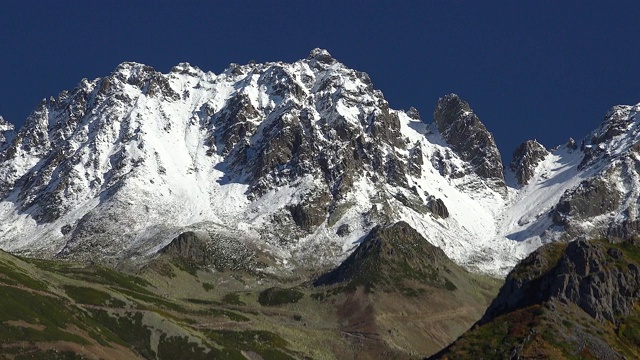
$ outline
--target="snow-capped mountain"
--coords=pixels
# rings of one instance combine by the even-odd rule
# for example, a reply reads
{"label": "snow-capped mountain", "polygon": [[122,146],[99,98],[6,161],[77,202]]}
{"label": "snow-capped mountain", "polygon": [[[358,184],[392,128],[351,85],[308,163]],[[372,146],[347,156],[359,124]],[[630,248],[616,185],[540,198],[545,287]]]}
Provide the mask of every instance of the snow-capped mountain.
{"label": "snow-capped mountain", "polygon": [[[165,75],[139,63],[122,63],[109,77],[81,81],[75,89],[43,101],[18,131],[0,117],[0,245],[4,250],[42,257],[62,257],[116,263],[148,259],[179,234],[191,229],[228,249],[243,249],[243,256],[266,254],[288,269],[334,264],[345,258],[375,225],[404,220],[458,263],[478,271],[504,275],[516,262],[544,242],[562,239],[570,234],[608,232],[623,236],[637,230],[638,175],[636,171],[638,127],[635,115],[640,107],[615,107],[601,127],[579,145],[572,142],[551,151],[532,141],[520,146],[506,174],[493,138],[468,104],[453,94],[439,99],[431,126],[413,108],[407,111],[393,110],[366,74],[339,64],[326,50],[314,49],[308,58],[293,63],[233,64],[218,76],[182,62]],[[597,194],[602,204],[593,205],[589,200]]]}

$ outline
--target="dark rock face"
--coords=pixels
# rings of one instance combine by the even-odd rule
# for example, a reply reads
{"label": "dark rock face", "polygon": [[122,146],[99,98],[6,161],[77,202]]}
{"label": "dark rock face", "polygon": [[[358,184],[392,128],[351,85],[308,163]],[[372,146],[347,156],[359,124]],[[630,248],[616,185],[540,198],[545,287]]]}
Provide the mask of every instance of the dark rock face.
{"label": "dark rock face", "polygon": [[248,120],[257,118],[259,115],[245,94],[238,94],[227,101],[227,109],[216,115],[214,122],[220,130],[216,134],[217,139],[216,143],[221,146],[218,150],[220,155],[228,155],[235,145],[255,130],[255,125]]}
{"label": "dark rock face", "polygon": [[256,261],[256,253],[251,249],[237,239],[210,232],[209,236],[212,240],[208,240],[206,234],[203,239],[193,232],[188,231],[181,234],[158,252],[161,254],[167,255],[173,259],[196,268],[214,268],[219,271],[232,270],[236,270],[252,272],[258,267],[264,265]]}
{"label": "dark rock face", "polygon": [[618,190],[600,177],[588,180],[582,183],[576,188],[566,192],[561,198],[555,209],[553,217],[555,223],[562,225],[569,225],[572,219],[578,220],[592,218],[616,210],[620,205],[622,196]]}
{"label": "dark rock face", "polygon": [[617,317],[631,314],[635,303],[640,299],[640,268],[634,263],[629,261],[621,250],[602,242],[591,242],[579,240],[567,245],[564,251],[554,256],[559,244],[552,244],[539,249],[524,260],[511,272],[498,296],[491,305],[480,322],[486,323],[500,315],[518,309],[556,299],[563,302],[576,304],[596,320],[616,322]]}
{"label": "dark rock face", "polygon": [[422,167],[424,163],[422,148],[418,144],[410,150],[410,156],[408,169],[410,174],[418,178],[422,176]]}
{"label": "dark rock face", "polygon": [[410,118],[414,120],[418,120],[422,121],[419,111],[415,108],[414,107],[411,107],[406,111],[406,115],[410,117]]}
{"label": "dark rock face", "polygon": [[629,127],[633,123],[633,119],[629,116],[631,116],[632,106],[619,105],[611,108],[605,116],[604,120],[597,132],[593,134],[591,141],[594,145],[611,140],[615,136],[625,133]]}
{"label": "dark rock face", "polygon": [[432,166],[440,173],[440,175],[452,178],[460,178],[466,175],[465,170],[466,169],[456,166],[456,164],[449,161],[452,157],[452,152],[448,149],[443,153],[438,150],[433,155],[431,162]]}
{"label": "dark rock face", "polygon": [[640,220],[634,220],[626,219],[619,223],[611,223],[607,230],[607,236],[619,239],[626,239],[637,238],[640,233]]}
{"label": "dark rock face", "polygon": [[576,142],[573,138],[570,137],[565,145],[568,148],[572,150],[577,150],[578,146]]}
{"label": "dark rock face", "polygon": [[510,165],[510,169],[514,172],[520,185],[527,185],[532,176],[536,167],[549,153],[546,148],[534,140],[529,140],[519,145],[514,152]]}
{"label": "dark rock face", "polygon": [[295,223],[302,229],[306,231],[313,231],[314,229],[325,221],[328,213],[327,205],[330,200],[330,196],[327,192],[306,200],[290,208],[291,215]]}
{"label": "dark rock face", "polygon": [[443,201],[441,199],[430,196],[430,197],[427,203],[427,207],[431,213],[432,213],[438,217],[443,218],[448,218],[449,216],[449,212]]}
{"label": "dark rock face", "polygon": [[198,238],[196,234],[192,232],[186,232],[181,234],[162,249],[161,248],[160,253],[166,254],[183,259],[196,264],[204,265],[208,259],[208,253],[205,242]]}
{"label": "dark rock face", "polygon": [[142,89],[144,94],[149,96],[160,95],[169,100],[179,100],[181,96],[172,89],[167,79],[164,77],[151,66],[128,62],[124,62],[117,67],[115,72],[110,77],[109,82],[103,83],[102,87],[105,93],[109,90],[109,84],[112,80],[116,79]]}
{"label": "dark rock face", "polygon": [[474,173],[485,179],[490,180],[490,184],[495,189],[505,193],[506,186],[504,180],[501,157],[492,135],[480,121],[477,115],[473,113],[468,103],[459,98],[456,94],[449,94],[439,100],[434,113],[434,120],[438,130],[451,147],[464,161],[468,161],[471,165]]}
{"label": "dark rock face", "polygon": [[323,49],[318,48],[314,48],[310,53],[307,59],[314,65],[317,63],[327,64],[331,64],[335,63],[336,60],[332,57],[328,51]]}
{"label": "dark rock face", "polygon": [[336,231],[336,234],[341,237],[349,235],[351,232],[349,224],[341,224]]}

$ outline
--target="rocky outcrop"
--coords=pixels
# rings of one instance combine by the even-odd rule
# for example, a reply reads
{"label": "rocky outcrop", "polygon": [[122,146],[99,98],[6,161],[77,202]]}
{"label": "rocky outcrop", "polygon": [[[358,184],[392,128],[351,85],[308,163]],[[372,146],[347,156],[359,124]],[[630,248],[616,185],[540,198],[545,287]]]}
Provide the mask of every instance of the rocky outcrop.
{"label": "rocky outcrop", "polygon": [[14,125],[8,122],[1,116],[0,117],[0,150],[2,146],[2,145],[7,142],[11,140],[11,133],[12,133],[14,129]]}
{"label": "rocky outcrop", "polygon": [[517,180],[520,185],[526,185],[532,177],[537,166],[550,152],[541,144],[534,140],[528,140],[518,146],[514,152],[510,166],[511,171],[515,174]]}
{"label": "rocky outcrop", "polygon": [[188,261],[188,262],[200,265],[205,265],[209,259],[209,253],[205,242],[200,239],[194,232],[186,232],[181,234],[173,240],[166,246],[160,250],[160,253],[165,254]]}
{"label": "rocky outcrop", "polygon": [[537,250],[524,260],[511,272],[499,294],[489,308],[480,323],[486,323],[503,314],[532,305],[554,300],[577,305],[593,318],[599,321],[617,322],[621,316],[629,315],[640,298],[640,267],[620,249],[628,246],[634,248],[637,244],[624,243],[619,247],[604,242],[577,240],[567,245],[551,244]]}
{"label": "rocky outcrop", "polygon": [[618,105],[611,108],[605,116],[603,122],[598,130],[592,134],[591,144],[596,145],[610,140],[617,136],[626,132],[634,121],[631,113],[638,110],[632,106]]}
{"label": "rocky outcrop", "polygon": [[325,192],[321,192],[304,200],[301,202],[289,208],[293,219],[297,226],[306,231],[312,231],[325,221],[328,213],[328,209],[327,206],[331,198],[329,193]]}
{"label": "rocky outcrop", "polygon": [[583,182],[577,187],[564,193],[554,210],[553,215],[554,222],[561,225],[570,226],[572,220],[584,220],[608,213],[617,209],[620,205],[622,196],[615,186],[611,186],[611,184],[599,176]]}
{"label": "rocky outcrop", "polygon": [[449,94],[439,99],[434,114],[434,120],[437,127],[442,136],[456,153],[465,161],[469,162],[474,173],[487,180],[491,187],[501,192],[506,192],[501,157],[492,135],[465,101],[455,94]]}
{"label": "rocky outcrop", "polygon": [[616,105],[609,110],[599,128],[590,134],[591,135],[582,141],[581,150],[585,153],[578,169],[584,168],[607,156],[609,147],[608,143],[617,136],[621,135],[627,132],[635,121],[636,114],[640,111],[640,106]]}
{"label": "rocky outcrop", "polygon": [[443,201],[439,198],[435,198],[434,196],[430,196],[427,202],[427,207],[431,213],[440,218],[448,218],[449,216],[449,212]]}
{"label": "rocky outcrop", "polygon": [[158,253],[165,255],[182,265],[185,265],[189,268],[196,269],[214,268],[218,271],[233,270],[239,270],[251,272],[255,272],[257,268],[265,266],[264,264],[256,260],[256,253],[245,245],[234,238],[221,235],[217,235],[213,233],[206,234],[197,234],[191,231],[188,231],[181,234],[160,250]]}

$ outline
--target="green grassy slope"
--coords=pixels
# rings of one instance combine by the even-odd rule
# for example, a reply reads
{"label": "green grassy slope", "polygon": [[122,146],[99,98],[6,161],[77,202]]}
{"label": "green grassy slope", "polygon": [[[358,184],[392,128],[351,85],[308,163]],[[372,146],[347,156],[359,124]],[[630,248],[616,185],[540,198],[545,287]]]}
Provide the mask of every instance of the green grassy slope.
{"label": "green grassy slope", "polygon": [[374,359],[379,358],[402,359],[419,358],[437,351],[477,321],[498,289],[500,281],[468,273],[451,262],[412,230],[406,229],[404,224],[399,229],[404,230],[392,236],[390,232],[375,235],[395,256],[367,254],[363,264],[351,264],[355,277],[329,284],[313,284],[314,274],[299,274],[294,278],[280,278],[268,274],[189,262],[186,258],[164,254],[133,275],[98,266],[19,258],[0,251],[0,358],[13,359],[175,359],[179,358],[200,359]]}

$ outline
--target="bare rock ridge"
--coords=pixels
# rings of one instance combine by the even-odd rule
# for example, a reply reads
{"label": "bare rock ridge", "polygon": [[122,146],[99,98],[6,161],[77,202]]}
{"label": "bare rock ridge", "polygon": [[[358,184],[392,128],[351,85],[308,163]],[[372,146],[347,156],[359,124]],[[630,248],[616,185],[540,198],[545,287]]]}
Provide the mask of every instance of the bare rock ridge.
{"label": "bare rock ridge", "polygon": [[514,173],[520,185],[524,185],[528,184],[532,176],[534,175],[536,167],[550,152],[541,144],[534,140],[529,140],[519,145],[516,149],[513,154],[512,160],[510,164],[510,168]]}
{"label": "bare rock ridge", "polygon": [[5,120],[1,115],[0,118],[0,150],[4,144],[9,141],[11,141],[11,136],[13,132],[14,128],[14,126],[10,123]]}
{"label": "bare rock ridge", "polygon": [[604,244],[582,240],[578,240],[568,244],[559,257],[553,257],[548,248],[533,253],[519,264],[507,278],[502,289],[481,320],[480,324],[486,323],[505,313],[536,304],[540,304],[554,299],[564,303],[574,303],[596,320],[615,322],[618,317],[629,315],[640,298],[640,268],[633,262],[626,258],[622,251],[614,247],[609,247]]}
{"label": "bare rock ridge", "polygon": [[475,359],[480,352],[487,359],[502,359],[507,358],[530,359],[548,358],[561,359],[582,358],[605,359],[626,359],[638,357],[639,349],[635,333],[640,318],[637,308],[640,297],[640,272],[637,241],[631,240],[613,242],[606,240],[587,240],[580,239],[568,244],[546,244],[531,254],[513,269],[502,288],[480,321],[453,343],[429,359]]}
{"label": "bare rock ridge", "polygon": [[614,106],[606,115],[600,127],[584,138],[580,143],[579,150],[577,144],[572,141],[566,146],[569,150],[583,155],[576,167],[576,172],[596,174],[587,176],[573,187],[566,189],[550,214],[555,224],[563,228],[562,240],[568,240],[582,236],[589,238],[609,237],[623,239],[629,239],[639,234],[639,216],[636,204],[639,197],[637,181],[640,167],[640,148],[638,144],[640,137],[640,130],[637,116],[640,106]]}
{"label": "bare rock ridge", "polygon": [[502,163],[499,151],[491,134],[470,107],[468,103],[455,94],[449,94],[439,99],[434,114],[434,121],[443,138],[450,144],[452,149],[465,161],[470,163],[472,171],[481,177],[491,181],[493,187],[501,191],[506,191]]}
{"label": "bare rock ridge", "polygon": [[[637,134],[637,114],[640,107],[638,106],[617,105],[611,108],[606,114],[600,127],[582,140],[580,148],[586,154],[578,167],[583,168],[611,155],[611,147],[609,145],[613,139],[630,132]],[[637,146],[634,150],[638,151]]]}

